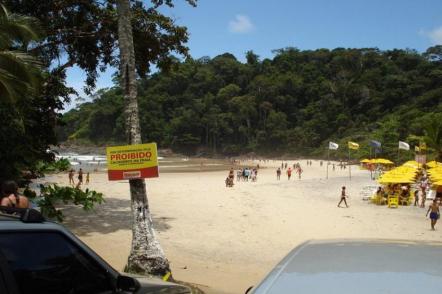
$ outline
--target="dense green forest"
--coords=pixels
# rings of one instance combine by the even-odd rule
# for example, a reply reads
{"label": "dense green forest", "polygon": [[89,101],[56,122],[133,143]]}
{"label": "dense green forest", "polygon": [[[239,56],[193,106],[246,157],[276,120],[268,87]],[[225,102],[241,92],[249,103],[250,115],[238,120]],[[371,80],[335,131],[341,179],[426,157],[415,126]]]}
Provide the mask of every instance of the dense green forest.
{"label": "dense green forest", "polygon": [[[143,142],[155,141],[162,147],[189,154],[216,154],[235,155],[253,152],[259,155],[295,155],[324,156],[329,139],[343,146],[331,156],[344,156],[347,151],[346,144],[348,140],[358,142],[361,146],[354,156],[367,156],[369,152],[368,141],[374,139],[382,142],[382,156],[396,158],[398,140],[407,141],[412,145],[417,144],[428,126],[436,125],[439,138],[433,148],[440,153],[440,142],[442,114],[442,46],[434,46],[422,54],[412,50],[394,50],[382,51],[375,48],[351,49],[337,48],[333,50],[323,49],[302,51],[295,48],[275,49],[273,59],[261,59],[251,51],[246,53],[246,62],[240,62],[232,54],[226,53],[213,58],[187,59],[177,63],[169,72],[159,71],[139,81],[139,105]],[[125,142],[122,91],[118,85],[110,89],[104,89],[95,94],[92,102],[83,103],[63,116],[64,126],[60,127],[58,133],[61,140],[99,144],[116,144]],[[403,157],[413,156],[411,151],[403,153]]]}

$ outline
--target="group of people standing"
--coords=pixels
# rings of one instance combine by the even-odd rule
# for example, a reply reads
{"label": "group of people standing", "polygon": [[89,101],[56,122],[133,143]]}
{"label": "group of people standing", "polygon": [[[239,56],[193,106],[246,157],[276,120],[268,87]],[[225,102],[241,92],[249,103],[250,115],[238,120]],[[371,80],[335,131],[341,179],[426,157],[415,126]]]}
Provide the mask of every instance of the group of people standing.
{"label": "group of people standing", "polygon": [[[299,162],[293,164],[293,169],[286,163],[281,163],[281,167],[278,167],[276,171],[277,180],[280,180],[282,171],[282,169],[286,169],[286,174],[288,178],[288,180],[290,180],[293,172],[297,173],[298,174],[298,178],[300,181],[303,170],[300,165]],[[306,161],[308,166],[310,162],[310,166],[311,165],[311,161]]]}
{"label": "group of people standing", "polygon": [[257,180],[257,178],[259,166],[258,166],[254,168],[252,168],[246,167],[237,171],[237,182],[241,181],[247,181],[251,180],[252,182],[256,182]]}
{"label": "group of people standing", "polygon": [[[76,185],[75,186],[75,181],[74,179],[75,173],[74,169],[71,169],[68,174],[69,180],[69,184],[76,187],[76,188],[80,188],[80,187],[83,183],[83,179],[84,173],[81,167],[78,172],[78,176],[77,177],[78,181]],[[89,184],[90,178],[90,174],[88,171],[86,174],[86,184]]]}
{"label": "group of people standing", "polygon": [[[236,174],[237,178],[237,182],[244,181],[248,182],[250,179],[252,182],[256,182],[259,168],[259,165],[256,166],[258,167],[252,168],[247,167],[237,170]],[[226,187],[233,187],[234,183],[235,170],[232,168],[229,170],[229,174],[225,181],[226,185]]]}

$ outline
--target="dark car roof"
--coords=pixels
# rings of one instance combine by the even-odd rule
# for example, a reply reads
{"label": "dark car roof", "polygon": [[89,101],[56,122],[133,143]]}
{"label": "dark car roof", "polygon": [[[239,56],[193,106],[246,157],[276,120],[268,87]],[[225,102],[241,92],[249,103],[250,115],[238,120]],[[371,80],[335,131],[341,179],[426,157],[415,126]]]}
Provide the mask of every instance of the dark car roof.
{"label": "dark car roof", "polygon": [[37,232],[48,231],[53,231],[61,233],[67,236],[71,241],[76,243],[82,250],[86,252],[91,256],[98,262],[105,266],[112,275],[117,276],[118,272],[114,269],[103,259],[73,234],[66,228],[62,225],[58,223],[46,220],[38,221],[22,221],[19,216],[14,215],[6,214],[0,212],[0,233],[5,233],[17,231]]}
{"label": "dark car roof", "polygon": [[442,284],[442,243],[376,240],[335,240],[333,241],[309,241],[296,248],[286,256],[252,292],[256,294],[297,293],[297,294],[310,293],[370,294],[375,293],[403,294],[410,293],[440,293]]}

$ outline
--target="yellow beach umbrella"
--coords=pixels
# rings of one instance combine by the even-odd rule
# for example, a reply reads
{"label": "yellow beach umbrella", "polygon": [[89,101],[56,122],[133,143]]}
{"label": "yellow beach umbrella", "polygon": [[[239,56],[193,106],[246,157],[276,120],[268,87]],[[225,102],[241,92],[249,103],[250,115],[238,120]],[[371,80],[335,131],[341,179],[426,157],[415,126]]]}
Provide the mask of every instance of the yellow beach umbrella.
{"label": "yellow beach umbrella", "polygon": [[371,160],[369,159],[364,159],[359,162],[363,163],[371,163]]}
{"label": "yellow beach umbrella", "polygon": [[412,167],[417,167],[415,168],[419,167],[420,164],[417,162],[413,160],[414,161],[407,161],[407,162],[403,164],[403,166]]}
{"label": "yellow beach umbrella", "polygon": [[387,159],[381,158],[376,158],[378,159],[373,159],[372,161],[373,163],[382,164],[394,164],[393,162]]}
{"label": "yellow beach umbrella", "polygon": [[415,182],[411,179],[405,179],[400,178],[396,179],[381,179],[377,181],[381,184],[400,184],[411,183]]}
{"label": "yellow beach umbrella", "polygon": [[442,163],[438,162],[437,162],[433,160],[433,161],[428,162],[426,165],[431,168],[435,168],[439,166],[441,166],[442,168]]}

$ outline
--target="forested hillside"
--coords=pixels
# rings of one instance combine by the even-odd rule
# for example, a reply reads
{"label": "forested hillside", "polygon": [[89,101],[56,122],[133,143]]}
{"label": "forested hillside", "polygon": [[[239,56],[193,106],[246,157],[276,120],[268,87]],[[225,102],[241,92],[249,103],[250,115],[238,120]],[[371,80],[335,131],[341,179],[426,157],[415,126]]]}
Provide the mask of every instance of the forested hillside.
{"label": "forested hillside", "polygon": [[[188,59],[179,63],[169,72],[158,72],[139,82],[139,103],[143,142],[156,141],[160,147],[169,147],[178,152],[234,155],[252,152],[259,154],[270,154],[317,155],[324,154],[329,140],[344,144],[348,139],[361,144],[358,156],[368,152],[367,140],[374,139],[382,142],[384,156],[396,156],[398,140],[407,141],[412,144],[417,143],[417,136],[424,134],[424,127],[442,116],[442,46],[430,47],[423,55],[411,50],[380,51],[374,48],[301,51],[295,48],[276,50],[274,58],[261,60],[251,51],[246,53],[246,63],[239,62],[233,55],[226,53],[213,58]],[[64,126],[59,129],[60,139],[99,144],[112,144],[125,142],[122,95],[119,86],[99,91],[92,102],[83,104],[64,115]],[[341,147],[336,155],[343,155],[348,150]]]}

